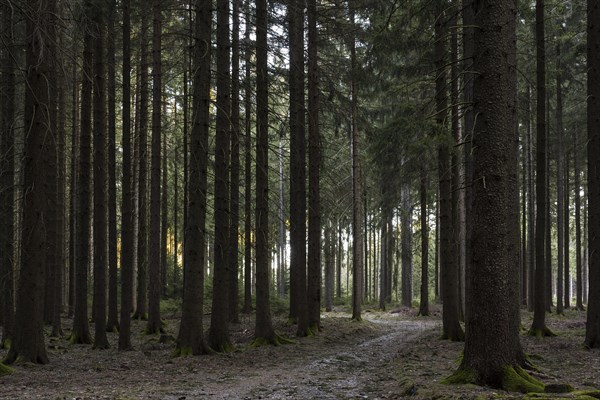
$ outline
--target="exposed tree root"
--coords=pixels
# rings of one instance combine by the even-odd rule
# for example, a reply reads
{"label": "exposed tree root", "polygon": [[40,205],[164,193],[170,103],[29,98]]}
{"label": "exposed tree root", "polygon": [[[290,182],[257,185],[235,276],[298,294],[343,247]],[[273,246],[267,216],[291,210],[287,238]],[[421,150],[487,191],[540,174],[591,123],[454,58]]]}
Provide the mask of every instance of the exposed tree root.
{"label": "exposed tree root", "polygon": [[554,337],[558,336],[547,327],[545,325],[543,328],[539,329],[535,329],[531,328],[527,333],[528,336],[532,336],[537,338],[548,337]]}
{"label": "exposed tree root", "polygon": [[15,371],[14,369],[9,366],[5,365],[4,363],[0,363],[0,376],[8,375],[14,373]]}
{"label": "exposed tree root", "polygon": [[272,345],[276,346],[288,344],[295,344],[296,342],[292,340],[276,334],[271,338],[257,338],[248,346],[251,348],[256,348],[267,345]]}
{"label": "exposed tree root", "polygon": [[[544,384],[530,376],[527,372],[520,367],[508,366],[504,368],[500,382],[499,389],[515,392],[528,393],[540,393],[544,391]],[[461,367],[450,376],[444,379],[441,383],[448,384],[466,384],[487,385],[490,383],[482,380],[477,372],[473,370]],[[499,386],[497,384],[493,386]]]}

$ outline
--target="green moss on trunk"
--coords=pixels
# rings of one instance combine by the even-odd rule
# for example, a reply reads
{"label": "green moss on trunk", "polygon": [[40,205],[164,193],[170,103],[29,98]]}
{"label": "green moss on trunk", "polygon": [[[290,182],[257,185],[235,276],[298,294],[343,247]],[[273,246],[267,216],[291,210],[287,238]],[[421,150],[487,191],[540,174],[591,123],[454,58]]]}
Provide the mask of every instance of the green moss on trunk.
{"label": "green moss on trunk", "polygon": [[548,328],[544,327],[545,328],[537,329],[530,329],[527,333],[527,335],[532,336],[537,338],[548,337],[556,337],[557,335]]}
{"label": "green moss on trunk", "polygon": [[0,363],[0,376],[8,375],[14,373],[14,369],[8,366],[3,363]]}
{"label": "green moss on trunk", "polygon": [[502,388],[508,391],[526,393],[538,393],[544,391],[544,384],[533,378],[524,370],[520,367],[507,366],[504,370],[502,380]]}

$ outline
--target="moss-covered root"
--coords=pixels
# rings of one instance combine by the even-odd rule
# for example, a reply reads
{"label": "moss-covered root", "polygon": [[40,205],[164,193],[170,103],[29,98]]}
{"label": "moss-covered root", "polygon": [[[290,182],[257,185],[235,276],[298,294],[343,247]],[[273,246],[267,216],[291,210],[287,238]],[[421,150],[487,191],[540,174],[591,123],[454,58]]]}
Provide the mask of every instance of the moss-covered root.
{"label": "moss-covered root", "polygon": [[543,328],[539,329],[535,329],[531,328],[527,333],[528,336],[532,336],[537,338],[550,337],[555,337],[558,335],[553,332],[547,327],[544,326]]}
{"label": "moss-covered root", "polygon": [[0,349],[2,349],[9,350],[11,346],[11,339],[9,338],[4,338],[0,344]]}
{"label": "moss-covered root", "polygon": [[5,365],[4,363],[0,363],[0,376],[8,375],[14,373],[14,369],[9,366]]}
{"label": "moss-covered root", "polygon": [[276,334],[271,338],[263,338],[265,337],[256,338],[250,345],[251,348],[255,348],[264,346],[268,345],[272,345],[276,346],[288,344],[295,344],[296,342],[292,340],[286,338],[277,334]]}
{"label": "moss-covered root", "polygon": [[213,352],[208,346],[204,345],[195,354],[193,348],[191,347],[177,347],[172,353],[172,357],[185,357],[189,356],[198,355],[212,354]]}
{"label": "moss-covered root", "polygon": [[508,391],[526,393],[538,393],[544,391],[544,384],[530,376],[525,370],[520,367],[507,366],[504,371],[504,374],[502,380],[502,388]]}
{"label": "moss-covered root", "polygon": [[[527,372],[520,367],[507,366],[503,371],[503,375],[500,383],[501,389],[513,392],[529,393],[532,392],[538,393],[544,391],[544,385],[530,376]],[[488,383],[481,381],[476,371],[461,367],[450,376],[444,379],[441,383],[448,384],[469,384],[484,385]]]}

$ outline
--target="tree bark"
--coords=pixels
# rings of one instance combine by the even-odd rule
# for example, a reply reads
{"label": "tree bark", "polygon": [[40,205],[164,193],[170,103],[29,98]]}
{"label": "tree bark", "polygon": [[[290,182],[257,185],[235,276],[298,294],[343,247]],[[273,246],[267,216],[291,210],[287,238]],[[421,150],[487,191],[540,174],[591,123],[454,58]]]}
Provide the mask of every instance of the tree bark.
{"label": "tree bark", "polygon": [[564,233],[565,212],[564,203],[565,199],[564,180],[564,173],[563,127],[562,84],[562,78],[560,48],[560,44],[556,44],[557,65],[556,88],[556,96],[557,106],[556,113],[557,133],[558,137],[557,146],[557,168],[556,172],[557,182],[557,223],[556,227],[557,231],[557,295],[556,314],[563,314],[563,266],[565,265],[564,254]]}
{"label": "tree bark", "polygon": [[162,125],[162,53],[161,49],[162,25],[162,8],[160,0],[153,0],[152,4],[153,20],[152,63],[153,67],[152,74],[152,126],[151,149],[150,213],[150,226],[148,276],[148,319],[146,327],[146,334],[156,334],[162,332],[160,312],[161,274],[161,179]]}
{"label": "tree bark", "polygon": [[230,76],[229,1],[222,1],[217,3],[217,107],[215,151],[214,227],[215,225],[213,289],[211,323],[208,339],[210,347],[217,352],[227,352],[232,350],[228,327],[229,317],[229,293],[228,282],[230,274],[228,257],[230,233],[230,226],[229,215],[230,211],[229,194],[230,142],[230,113],[231,107]]}
{"label": "tree bark", "polygon": [[118,348],[122,351],[132,349],[130,334],[131,314],[133,302],[134,256],[135,239],[134,232],[134,210],[135,204],[134,200],[132,152],[131,117],[131,86],[130,35],[131,31],[130,12],[130,0],[122,0],[123,24],[122,32],[123,44],[123,56],[122,72],[123,86],[122,109],[122,144],[123,150],[122,201],[121,208],[122,212],[121,229],[121,255],[120,259],[121,275],[121,297],[120,326]]}
{"label": "tree bark", "polygon": [[420,195],[420,212],[421,234],[421,275],[420,298],[419,315],[424,316],[429,316],[429,236],[427,198],[427,174],[424,164],[421,168],[420,187],[419,193]]}
{"label": "tree bark", "polygon": [[203,317],[205,240],[206,234],[207,180],[209,124],[210,124],[211,53],[212,3],[202,0],[195,0],[195,23],[193,57],[193,109],[190,141],[189,174],[194,178],[189,180],[189,201],[185,223],[183,258],[184,270],[182,314],[177,342],[175,351],[177,355],[204,354],[209,351],[204,339]]}
{"label": "tree bark", "polygon": [[600,4],[592,0],[587,0],[587,33],[588,37],[587,52],[588,81],[587,112],[588,142],[587,146],[588,164],[588,212],[589,270],[589,289],[585,346],[589,348],[600,348],[600,160],[598,156],[600,152]]}
{"label": "tree bark", "polygon": [[317,17],[317,6],[316,0],[309,0],[307,4],[308,26],[308,120],[309,142],[309,175],[308,238],[308,268],[307,283],[308,317],[309,331],[314,332],[320,331],[321,285],[321,213],[320,190],[320,174],[321,156],[320,152],[319,97],[318,42]]}
{"label": "tree bark", "polygon": [[267,33],[268,27],[267,0],[256,0],[256,7],[256,125],[257,138],[256,145],[256,206],[255,210],[256,232],[256,306],[255,339],[256,344],[268,343],[277,344],[277,337],[272,325],[270,306],[269,263],[269,248],[268,197],[269,193],[268,176],[268,115],[269,111],[268,94],[268,60]]}
{"label": "tree bark", "polygon": [[519,303],[518,268],[519,241],[516,233],[519,229],[517,199],[514,193],[518,193],[517,166],[517,144],[515,128],[516,108],[516,9],[513,0],[503,0],[485,4],[475,2],[475,26],[479,27],[479,33],[475,36],[473,69],[476,73],[474,80],[474,113],[476,117],[473,141],[473,227],[471,260],[467,274],[467,285],[466,336],[464,357],[457,373],[446,380],[451,383],[467,382],[515,391],[541,391],[544,387],[533,383],[520,366],[523,354],[520,346],[518,326],[513,315]]}

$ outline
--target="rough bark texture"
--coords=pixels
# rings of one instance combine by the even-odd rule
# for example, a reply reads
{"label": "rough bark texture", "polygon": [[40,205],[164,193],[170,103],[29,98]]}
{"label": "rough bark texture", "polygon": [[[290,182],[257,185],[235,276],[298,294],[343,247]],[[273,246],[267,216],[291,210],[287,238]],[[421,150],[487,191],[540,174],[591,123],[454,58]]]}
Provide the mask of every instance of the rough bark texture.
{"label": "rough bark texture", "polygon": [[[453,250],[452,219],[452,200],[450,152],[447,138],[440,146],[438,150],[438,166],[440,199],[440,263],[443,309],[443,337],[455,341],[460,341],[464,339],[464,334],[459,323],[459,308],[458,268],[456,254]],[[446,47],[444,39],[447,30],[443,12],[439,12],[435,24],[435,38],[436,92],[436,122],[441,132],[445,132],[445,118],[447,114],[447,92],[445,57]],[[444,8],[438,7],[438,11]]]}
{"label": "rough bark texture", "polygon": [[118,346],[119,350],[130,350],[132,346],[130,337],[131,315],[133,304],[134,255],[134,209],[135,205],[134,200],[133,177],[131,126],[131,88],[130,33],[131,29],[130,14],[130,0],[122,0],[123,25],[122,29],[123,41],[123,51],[124,55],[122,69],[123,88],[122,113],[122,145],[123,149],[122,202],[121,208],[122,212],[121,229],[121,255],[120,259],[121,275],[121,295],[120,326]]}
{"label": "rough bark texture", "polygon": [[308,233],[308,262],[307,285],[308,315],[309,329],[313,332],[320,330],[321,284],[321,215],[320,192],[320,167],[321,163],[320,144],[319,109],[319,95],[318,48],[317,11],[316,0],[309,0],[307,4],[308,26],[308,122],[309,144],[309,182]]}
{"label": "rough bark texture", "polygon": [[106,331],[107,282],[108,246],[108,229],[107,198],[106,194],[107,188],[107,157],[106,149],[107,145],[105,103],[105,68],[104,51],[105,33],[103,9],[95,7],[94,12],[94,18],[92,22],[92,33],[94,37],[94,73],[93,102],[93,145],[94,149],[93,172],[93,200],[94,204],[93,219],[93,292],[94,296],[93,303],[93,317],[95,325],[94,348],[104,349],[109,347]]}
{"label": "rough bark texture", "polygon": [[477,116],[473,140],[473,218],[473,242],[470,269],[467,273],[468,281],[466,323],[467,328],[464,357],[457,373],[448,378],[449,382],[468,382],[516,391],[540,391],[542,387],[531,382],[520,367],[521,353],[518,328],[513,317],[514,308],[518,306],[518,256],[519,252],[518,227],[518,209],[514,193],[518,192],[517,173],[517,142],[514,122],[517,114],[516,105],[516,70],[514,61],[516,56],[516,39],[515,28],[516,6],[513,0],[503,0],[490,3],[475,1],[475,24],[480,30],[475,39],[473,70],[477,72],[474,82],[474,111]]}
{"label": "rough bark texture", "polygon": [[117,34],[115,27],[116,9],[116,0],[110,0],[108,12],[107,61],[108,79],[107,84],[108,98],[108,197],[108,301],[107,332],[113,332],[118,331],[119,327],[118,302],[118,266],[117,219],[116,150],[116,47],[115,41]]}
{"label": "rough bark texture", "polygon": [[290,267],[290,320],[298,322],[297,336],[305,336],[308,332],[308,318],[306,284],[306,174],[305,166],[306,162],[304,87],[305,78],[304,69],[304,2],[300,0],[289,0],[287,14],[288,24],[290,61],[289,84],[290,98],[289,102],[290,122],[290,227],[291,252]]}
{"label": "rough bark texture", "polygon": [[[352,296],[352,319],[359,321],[362,319],[361,311],[364,293],[364,287],[363,283],[364,277],[364,256],[363,193],[361,158],[361,135],[358,126],[358,95],[356,74],[358,73],[358,65],[356,53],[356,40],[352,36],[350,45],[351,71],[351,81],[350,85],[351,95],[352,143],[352,187],[353,191],[352,196],[352,257],[353,278],[352,283],[353,287]],[[350,23],[353,25],[355,21],[353,4],[349,0],[348,5],[350,9]]]}
{"label": "rough bark texture", "polygon": [[13,33],[13,16],[12,11],[8,3],[1,3],[0,8],[2,26],[0,30],[2,41],[6,46],[2,51],[0,62],[0,85],[3,89],[0,98],[0,224],[0,288],[2,309],[1,309],[3,333],[0,348],[4,348],[12,340],[14,333],[14,266],[14,193],[15,189],[14,174],[15,163],[14,156],[14,146],[15,142],[14,129],[15,103],[14,105],[15,87],[14,66],[12,56],[14,42]]}
{"label": "rough bark texture", "polygon": [[528,191],[529,194],[527,207],[528,223],[527,231],[528,245],[528,259],[527,274],[528,288],[527,301],[528,311],[532,312],[534,307],[535,267],[535,197],[533,171],[533,145],[531,119],[532,115],[531,108],[531,88],[529,84],[527,87],[526,108],[526,138],[527,158],[526,162]]}
{"label": "rough bark texture", "polygon": [[149,99],[148,90],[148,35],[150,14],[143,9],[142,16],[140,38],[140,52],[139,93],[139,112],[135,113],[139,126],[137,138],[138,152],[137,181],[138,185],[137,202],[137,267],[136,300],[134,319],[147,319],[148,307],[147,289],[148,285],[148,257],[149,253],[148,244],[148,159],[148,103]]}
{"label": "rough bark texture", "polygon": [[536,211],[535,260],[534,317],[529,334],[536,336],[545,336],[550,333],[545,323],[545,316],[547,303],[546,294],[546,262],[551,262],[546,257],[546,248],[545,244],[546,236],[547,199],[546,156],[546,95],[545,72],[545,50],[544,27],[544,0],[536,0],[536,31],[537,91],[537,110],[536,131],[537,135],[536,162]]}
{"label": "rough bark texture", "polygon": [[152,63],[152,124],[151,147],[151,171],[150,194],[150,228],[148,274],[148,318],[146,329],[147,334],[161,333],[160,303],[161,277],[161,231],[160,227],[161,219],[161,167],[162,123],[161,119],[162,111],[162,60],[161,53],[162,8],[160,0],[153,0],[152,4],[153,18]]}
{"label": "rough bark texture", "polygon": [[420,201],[421,245],[421,275],[420,298],[419,315],[424,316],[429,315],[429,237],[427,198],[427,172],[424,165],[421,169],[420,187],[419,191],[420,197]]}
{"label": "rough bark texture", "polygon": [[231,104],[230,81],[230,53],[229,4],[226,0],[217,3],[217,108],[215,150],[214,224],[215,228],[214,252],[213,295],[212,301],[211,324],[208,339],[209,344],[214,351],[225,352],[230,350],[232,346],[230,341],[228,325],[229,319],[229,299],[228,280],[230,273],[228,259],[230,227],[229,216],[230,211],[229,196],[230,136],[230,114]]}
{"label": "rough bark texture", "polygon": [[233,20],[232,29],[231,92],[232,90],[231,105],[231,131],[230,142],[231,150],[230,187],[230,221],[229,254],[228,258],[229,266],[228,286],[229,298],[229,320],[235,323],[239,322],[239,290],[238,286],[239,260],[239,249],[240,193],[239,189],[240,181],[240,63],[240,42],[239,38],[240,30],[240,0],[232,0],[232,6]]}
{"label": "rough bark texture", "polygon": [[245,65],[245,126],[244,155],[244,170],[245,178],[244,201],[244,303],[242,312],[246,313],[250,313],[252,309],[252,206],[252,173],[251,169],[252,151],[252,121],[251,117],[252,109],[252,96],[251,69],[250,64],[252,52],[250,45],[250,35],[251,31],[250,16],[250,0],[247,0],[245,5],[246,19],[246,26],[244,40],[246,45],[244,57]]}
{"label": "rough bark texture", "polygon": [[400,212],[401,228],[401,260],[402,264],[401,279],[401,290],[402,305],[406,307],[412,307],[413,289],[412,291],[413,271],[412,242],[412,217],[411,194],[410,183],[404,183],[401,192],[401,208]]}
{"label": "rough bark texture", "polygon": [[188,168],[191,178],[189,182],[189,200],[184,237],[184,269],[182,317],[175,351],[181,355],[190,354],[205,354],[208,350],[204,340],[203,323],[205,237],[206,233],[207,179],[209,123],[211,71],[211,36],[212,8],[210,3],[203,0],[196,0],[195,5],[196,16],[195,20],[193,68],[193,113],[190,140],[190,164]]}
{"label": "rough bark texture", "polygon": [[45,276],[46,238],[46,200],[44,190],[45,173],[44,156],[46,149],[45,136],[54,134],[50,130],[48,104],[52,95],[47,84],[47,79],[51,79],[52,63],[51,58],[55,51],[54,42],[40,32],[49,32],[55,22],[56,4],[54,0],[29,0],[27,6],[36,12],[28,16],[26,24],[27,37],[25,98],[24,121],[29,130],[24,143],[25,147],[23,162],[24,178],[23,182],[26,193],[23,204],[23,226],[21,266],[18,284],[15,335],[9,351],[4,362],[9,364],[19,360],[28,362],[44,364],[48,362],[44,340],[43,323],[43,295]]}
{"label": "rough bark texture", "polygon": [[587,51],[588,59],[588,93],[587,102],[588,142],[587,146],[588,156],[588,214],[589,268],[589,288],[587,318],[585,345],[590,348],[600,348],[600,159],[598,155],[600,151],[600,4],[592,0],[587,0],[587,23],[588,43]]}
{"label": "rough bark texture", "polygon": [[255,342],[260,342],[276,344],[277,340],[272,324],[270,306],[269,281],[268,194],[269,190],[268,181],[268,117],[269,107],[268,100],[267,37],[268,24],[267,11],[267,0],[256,0],[256,7],[256,112],[257,133],[256,154],[256,237],[256,309]]}
{"label": "rough bark texture", "polygon": [[[582,240],[581,217],[581,194],[580,196],[581,184],[579,158],[579,134],[578,130],[575,130],[574,135],[573,155],[574,175],[574,198],[575,216],[576,264],[577,286],[577,301],[576,306],[582,311],[584,308],[583,304],[587,302],[585,297],[586,289],[584,282],[584,265],[582,261]],[[566,196],[568,197],[569,193],[567,190]]]}
{"label": "rough bark texture", "polygon": [[[93,52],[93,35],[90,29],[86,29],[84,39],[81,102],[81,123],[79,139],[79,153],[77,177],[77,205],[76,242],[75,291],[73,328],[70,339],[74,343],[80,343],[87,344],[91,343],[88,321],[87,293],[88,285],[88,272],[90,265],[90,228],[91,202],[90,196],[91,158],[92,102]],[[85,3],[88,11],[92,6],[89,0]]]}
{"label": "rough bark texture", "polygon": [[560,58],[560,45],[556,44],[557,64],[556,91],[557,106],[556,113],[556,128],[558,137],[557,156],[557,168],[556,172],[557,184],[557,223],[556,227],[557,233],[557,280],[556,284],[557,292],[557,299],[556,310],[557,314],[563,314],[563,278],[564,254],[564,236],[565,232],[564,228],[565,216],[564,199],[565,201],[564,178],[565,171],[564,166],[563,131],[563,125],[562,114],[563,110],[562,101],[562,82]]}

